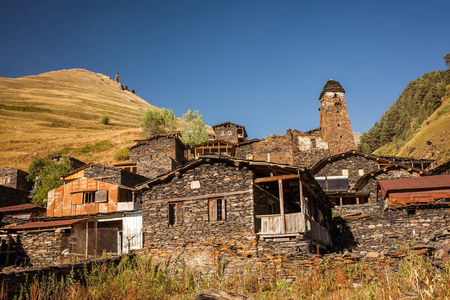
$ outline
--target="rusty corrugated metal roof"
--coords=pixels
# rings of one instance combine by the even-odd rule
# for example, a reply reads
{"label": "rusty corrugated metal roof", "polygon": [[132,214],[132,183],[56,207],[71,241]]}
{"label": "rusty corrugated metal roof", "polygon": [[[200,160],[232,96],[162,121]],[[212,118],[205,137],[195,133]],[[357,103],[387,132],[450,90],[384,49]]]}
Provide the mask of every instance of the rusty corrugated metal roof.
{"label": "rusty corrugated metal roof", "polygon": [[4,212],[2,213],[9,212],[16,212],[34,209],[37,208],[46,210],[45,209],[45,208],[30,203],[26,203],[26,204],[17,205],[13,206],[2,207],[0,208],[0,212]]}
{"label": "rusty corrugated metal roof", "polygon": [[69,226],[77,223],[83,221],[90,219],[88,218],[81,218],[77,219],[57,220],[38,222],[32,222],[17,226],[7,228],[13,230],[19,230],[34,229],[43,228],[58,227]]}
{"label": "rusty corrugated metal roof", "polygon": [[378,182],[380,186],[383,196],[385,199],[389,193],[398,192],[414,192],[430,190],[437,190],[450,189],[450,175],[437,175],[435,176],[430,176],[414,178],[409,178],[390,180],[381,180]]}
{"label": "rusty corrugated metal roof", "polygon": [[425,191],[417,192],[393,193],[389,193],[389,202],[406,203],[404,204],[417,203],[432,203],[438,200],[445,198],[450,198],[450,189],[446,189],[442,190]]}

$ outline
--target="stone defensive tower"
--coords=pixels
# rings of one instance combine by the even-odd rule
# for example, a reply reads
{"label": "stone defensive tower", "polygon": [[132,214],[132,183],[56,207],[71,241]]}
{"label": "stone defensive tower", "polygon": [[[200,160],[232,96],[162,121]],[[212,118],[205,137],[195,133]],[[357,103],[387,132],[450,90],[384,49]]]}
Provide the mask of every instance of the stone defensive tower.
{"label": "stone defensive tower", "polygon": [[320,109],[320,127],[323,140],[328,143],[330,155],[334,155],[340,153],[356,148],[354,140],[353,133],[348,113],[345,97],[345,91],[342,87],[339,82],[330,79],[325,85],[320,95],[319,99],[321,102]]}

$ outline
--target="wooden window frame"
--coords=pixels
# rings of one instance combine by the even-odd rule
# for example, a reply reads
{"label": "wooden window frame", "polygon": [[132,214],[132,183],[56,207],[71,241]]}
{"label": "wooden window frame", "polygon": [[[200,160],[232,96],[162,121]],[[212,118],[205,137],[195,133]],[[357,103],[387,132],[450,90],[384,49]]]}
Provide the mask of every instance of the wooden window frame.
{"label": "wooden window frame", "polygon": [[168,205],[168,225],[172,226],[177,225],[183,224],[184,218],[184,202],[169,202]]}
{"label": "wooden window frame", "polygon": [[208,208],[209,222],[224,221],[227,219],[226,216],[226,200],[222,197],[217,197],[219,198],[214,198],[208,199]]}
{"label": "wooden window frame", "polygon": [[98,203],[103,203],[108,202],[108,190],[100,190],[95,193],[95,202]]}
{"label": "wooden window frame", "polygon": [[85,204],[95,203],[95,201],[96,191],[91,191],[87,192],[83,192],[83,198],[82,203]]}
{"label": "wooden window frame", "polygon": [[117,202],[125,202],[129,203],[130,202],[134,202],[133,192],[131,190],[120,188],[118,188],[118,197]]}

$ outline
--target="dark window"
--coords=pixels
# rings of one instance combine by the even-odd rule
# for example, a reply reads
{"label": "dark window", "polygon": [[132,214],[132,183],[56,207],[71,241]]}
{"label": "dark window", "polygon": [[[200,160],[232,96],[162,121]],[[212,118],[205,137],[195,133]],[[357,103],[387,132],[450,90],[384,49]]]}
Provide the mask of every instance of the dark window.
{"label": "dark window", "polygon": [[131,190],[121,189],[119,187],[118,194],[118,202],[132,202],[133,200],[133,194]]}
{"label": "dark window", "polygon": [[346,176],[330,176],[326,177],[317,177],[315,178],[318,183],[322,188],[323,190],[328,191],[333,191],[348,190],[349,188],[348,177]]}
{"label": "dark window", "polygon": [[224,220],[226,219],[225,200],[222,198],[216,198],[214,199],[209,199],[209,220],[212,221],[219,221]]}
{"label": "dark window", "polygon": [[169,203],[169,215],[168,217],[169,221],[169,225],[181,224],[183,222],[184,212],[184,203],[182,202],[175,202],[173,203]]}
{"label": "dark window", "polygon": [[95,197],[96,193],[95,191],[93,192],[83,192],[83,203],[91,203],[95,202]]}
{"label": "dark window", "polygon": [[328,179],[328,190],[348,190],[349,188],[348,178],[344,178],[340,179]]}
{"label": "dark window", "polygon": [[317,144],[316,146],[316,139],[312,139],[310,140],[311,144],[311,148],[316,148]]}

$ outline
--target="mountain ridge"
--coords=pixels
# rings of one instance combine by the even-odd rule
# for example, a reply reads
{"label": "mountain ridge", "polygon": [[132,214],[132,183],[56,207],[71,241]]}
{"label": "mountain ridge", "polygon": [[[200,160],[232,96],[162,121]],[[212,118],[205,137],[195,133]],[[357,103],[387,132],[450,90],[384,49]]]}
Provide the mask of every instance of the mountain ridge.
{"label": "mountain ridge", "polygon": [[[0,138],[3,144],[0,151],[0,166],[8,166],[26,170],[30,162],[37,157],[43,157],[49,154],[59,152],[63,149],[70,154],[77,153],[76,158],[88,162],[92,161],[114,163],[113,157],[116,150],[133,145],[133,139],[140,139],[140,119],[145,110],[158,108],[150,104],[131,92],[123,89],[121,84],[116,82],[106,75],[82,69],[69,69],[16,78],[8,78],[0,77],[0,116],[2,120],[0,127]],[[76,150],[94,144],[100,141],[107,141],[108,148],[97,152],[84,152]],[[104,115],[110,119],[110,125],[101,124],[101,119]]]}

